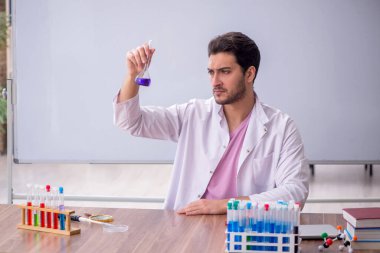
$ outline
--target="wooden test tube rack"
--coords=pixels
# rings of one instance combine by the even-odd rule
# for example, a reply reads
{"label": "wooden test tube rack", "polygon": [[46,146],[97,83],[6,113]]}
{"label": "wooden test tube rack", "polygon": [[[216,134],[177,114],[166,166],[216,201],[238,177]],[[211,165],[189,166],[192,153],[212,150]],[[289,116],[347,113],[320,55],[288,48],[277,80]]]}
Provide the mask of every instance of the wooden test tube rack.
{"label": "wooden test tube rack", "polygon": [[[21,224],[18,225],[17,228],[38,231],[52,233],[66,235],[70,235],[79,234],[80,232],[80,228],[72,228],[71,226],[71,222],[70,215],[76,212],[72,210],[68,210],[60,211],[55,209],[43,208],[32,206],[21,205],[17,205],[21,210]],[[61,214],[65,215],[65,230],[43,227],[31,225],[26,224],[26,210],[29,210],[28,209],[37,211],[39,213],[42,211],[46,213],[49,212],[53,214],[54,213]]]}

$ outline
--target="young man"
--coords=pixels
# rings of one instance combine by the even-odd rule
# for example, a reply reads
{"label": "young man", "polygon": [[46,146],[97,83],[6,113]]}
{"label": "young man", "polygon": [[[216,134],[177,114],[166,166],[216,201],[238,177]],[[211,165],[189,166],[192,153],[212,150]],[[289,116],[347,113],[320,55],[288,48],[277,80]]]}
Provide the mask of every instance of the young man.
{"label": "young man", "polygon": [[210,41],[208,48],[209,61],[208,65],[213,97],[207,100],[193,99],[187,103],[166,108],[140,106],[138,92],[139,87],[135,82],[135,78],[156,51],[145,44],[127,53],[127,66],[128,72],[124,83],[114,102],[115,124],[133,135],[151,138],[172,140],[178,143],[169,190],[165,203],[165,208],[177,210],[180,214],[192,215],[201,214],[226,214],[226,204],[229,198],[260,200],[292,200],[304,203],[308,195],[308,185],[307,162],[302,141],[294,122],[285,114],[260,102],[254,91],[254,83],[260,63],[260,52],[254,41],[242,33],[232,32],[217,37]]}

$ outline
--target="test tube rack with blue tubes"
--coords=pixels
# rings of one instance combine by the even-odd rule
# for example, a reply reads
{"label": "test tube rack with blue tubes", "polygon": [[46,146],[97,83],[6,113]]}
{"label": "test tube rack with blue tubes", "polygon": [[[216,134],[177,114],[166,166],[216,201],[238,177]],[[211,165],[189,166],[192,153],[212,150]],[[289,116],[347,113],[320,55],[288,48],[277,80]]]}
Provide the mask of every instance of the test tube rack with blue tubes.
{"label": "test tube rack with blue tubes", "polygon": [[226,252],[244,252],[271,253],[275,252],[288,253],[295,253],[300,252],[299,245],[298,228],[299,224],[300,208],[299,204],[292,201],[287,202],[283,201],[271,202],[255,202],[231,199],[227,205]]}
{"label": "test tube rack with blue tubes", "polygon": [[45,187],[37,185],[33,187],[28,183],[27,188],[28,188],[27,201],[26,205],[17,205],[21,210],[21,223],[16,227],[23,229],[45,232],[66,235],[80,234],[80,228],[71,228],[71,222],[70,215],[76,212],[64,208],[64,202],[63,187],[55,188],[54,186],[51,192],[49,184]]}

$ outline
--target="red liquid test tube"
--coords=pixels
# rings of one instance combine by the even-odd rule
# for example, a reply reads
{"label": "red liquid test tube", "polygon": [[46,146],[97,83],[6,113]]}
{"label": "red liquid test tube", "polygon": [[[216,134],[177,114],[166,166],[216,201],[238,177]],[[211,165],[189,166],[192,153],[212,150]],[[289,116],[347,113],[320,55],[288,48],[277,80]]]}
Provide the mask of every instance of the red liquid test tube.
{"label": "red liquid test tube", "polygon": [[[45,227],[45,213],[44,211],[40,211],[40,225],[41,227]],[[45,208],[45,204],[44,203],[40,203],[40,207],[43,208]]]}
{"label": "red liquid test tube", "polygon": [[[52,202],[50,188],[51,188],[50,185],[46,185],[46,196],[45,201],[47,209],[48,208],[52,208]],[[47,228],[51,228],[52,218],[51,216],[51,212],[47,212],[46,214],[47,224]]]}
{"label": "red liquid test tube", "polygon": [[58,217],[58,213],[54,213],[54,229],[58,229],[58,222],[59,224]]}
{"label": "red liquid test tube", "polygon": [[[32,211],[31,209],[27,209],[27,215],[28,225],[32,226],[30,225],[32,225]],[[27,206],[32,206],[32,202],[27,202]]]}

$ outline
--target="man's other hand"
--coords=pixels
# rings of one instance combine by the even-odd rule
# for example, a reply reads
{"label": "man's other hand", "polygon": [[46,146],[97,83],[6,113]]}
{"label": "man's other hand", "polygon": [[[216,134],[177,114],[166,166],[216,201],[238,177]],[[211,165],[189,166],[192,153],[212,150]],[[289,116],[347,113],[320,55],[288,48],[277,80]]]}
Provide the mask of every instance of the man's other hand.
{"label": "man's other hand", "polygon": [[191,215],[212,214],[226,214],[227,205],[228,199],[218,200],[199,199],[201,200],[199,200],[193,201],[183,208],[178,210],[177,213],[180,214]]}

